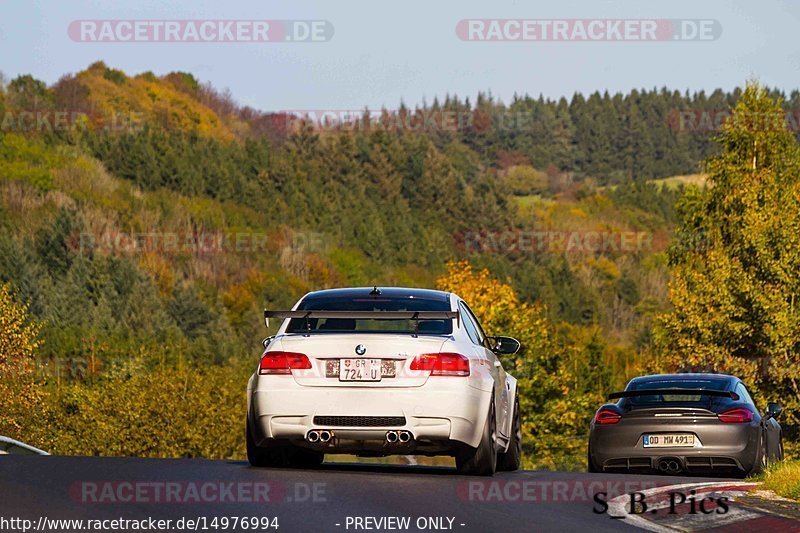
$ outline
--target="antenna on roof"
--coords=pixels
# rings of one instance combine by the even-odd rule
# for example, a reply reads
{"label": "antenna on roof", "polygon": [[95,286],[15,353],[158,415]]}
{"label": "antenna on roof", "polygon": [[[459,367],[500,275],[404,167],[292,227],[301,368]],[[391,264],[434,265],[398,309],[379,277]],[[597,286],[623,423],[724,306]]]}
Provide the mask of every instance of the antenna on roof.
{"label": "antenna on roof", "polygon": [[374,286],[373,290],[368,294],[371,296],[380,296],[381,294],[380,288],[379,290],[377,286]]}

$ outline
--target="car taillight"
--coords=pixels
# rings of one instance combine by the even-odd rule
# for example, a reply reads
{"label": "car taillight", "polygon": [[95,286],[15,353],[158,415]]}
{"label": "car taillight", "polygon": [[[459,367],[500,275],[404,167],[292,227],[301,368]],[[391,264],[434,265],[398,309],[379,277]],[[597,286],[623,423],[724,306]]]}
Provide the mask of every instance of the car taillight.
{"label": "car taillight", "polygon": [[308,369],[312,368],[311,363],[307,356],[301,353],[278,351],[272,351],[264,354],[261,360],[260,365],[259,374],[290,374],[292,369]]}
{"label": "car taillight", "polygon": [[730,423],[744,423],[752,421],[753,417],[753,413],[749,410],[745,408],[734,408],[719,414],[718,416],[721,422]]}
{"label": "car taillight", "polygon": [[470,367],[469,360],[464,354],[443,352],[434,354],[423,354],[415,357],[410,366],[410,370],[425,371],[431,371],[432,376],[470,376]]}
{"label": "car taillight", "polygon": [[604,409],[597,412],[594,419],[595,424],[599,424],[603,425],[608,424],[616,424],[621,420],[622,416],[618,413],[608,409]]}

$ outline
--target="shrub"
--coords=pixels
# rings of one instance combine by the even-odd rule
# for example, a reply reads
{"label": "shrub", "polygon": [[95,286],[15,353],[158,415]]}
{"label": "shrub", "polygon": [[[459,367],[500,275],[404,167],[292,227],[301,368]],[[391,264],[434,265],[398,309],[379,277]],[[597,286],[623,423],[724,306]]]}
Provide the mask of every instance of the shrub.
{"label": "shrub", "polygon": [[40,344],[38,336],[41,325],[28,319],[27,304],[16,302],[9,285],[4,283],[0,288],[0,396],[3,400],[3,407],[0,411],[0,434],[26,441],[25,432],[41,407],[43,397],[34,380],[35,373],[34,354]]}

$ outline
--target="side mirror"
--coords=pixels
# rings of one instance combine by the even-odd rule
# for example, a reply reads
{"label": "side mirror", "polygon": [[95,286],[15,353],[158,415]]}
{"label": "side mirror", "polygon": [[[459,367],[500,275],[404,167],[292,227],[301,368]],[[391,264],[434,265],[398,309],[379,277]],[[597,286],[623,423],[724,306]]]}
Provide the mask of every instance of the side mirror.
{"label": "side mirror", "polygon": [[264,348],[265,350],[276,336],[271,336],[262,340],[262,344]]}
{"label": "side mirror", "polygon": [[489,337],[488,339],[492,347],[492,351],[497,354],[509,355],[517,353],[521,347],[521,343],[517,340],[511,337],[498,336],[496,337]]}
{"label": "side mirror", "polygon": [[782,411],[782,407],[778,403],[774,402],[769,402],[768,405],[766,414],[768,418],[777,418]]}

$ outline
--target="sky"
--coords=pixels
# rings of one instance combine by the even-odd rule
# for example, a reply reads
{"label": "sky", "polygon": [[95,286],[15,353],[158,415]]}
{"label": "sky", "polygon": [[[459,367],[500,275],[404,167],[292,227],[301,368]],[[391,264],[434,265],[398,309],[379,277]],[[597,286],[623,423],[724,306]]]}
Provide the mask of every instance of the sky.
{"label": "sky", "polygon": [[[229,89],[236,101],[265,111],[397,107],[401,101],[412,106],[447,94],[473,98],[481,90],[507,102],[517,93],[556,98],[599,90],[613,92],[664,86],[682,91],[732,89],[750,79],[787,91],[800,87],[800,2],[789,0],[739,1],[699,0],[641,1],[541,1],[406,0],[402,2],[231,0],[198,0],[183,2],[88,0],[59,1],[3,0],[0,4],[0,69],[8,79],[24,73],[54,84],[63,74],[78,72],[98,59],[131,75],[150,70],[159,75],[177,70],[190,72],[219,89]],[[236,20],[245,21],[322,20],[333,36],[314,42],[92,42],[69,33],[70,24],[80,20],[103,21]],[[463,40],[455,30],[459,21],[476,19],[569,21],[574,19],[602,21],[611,19],[712,21],[719,31],[706,40],[612,41],[578,40]],[[504,25],[504,35],[513,37],[512,26]],[[489,35],[487,22],[478,37]]]}

